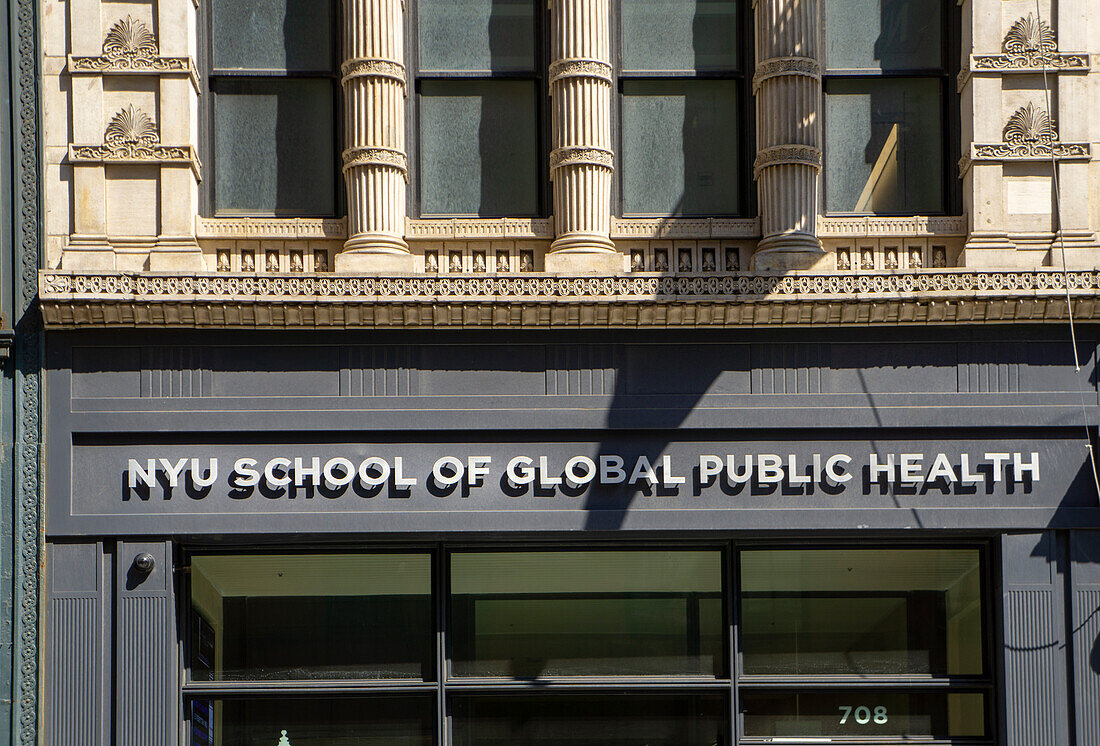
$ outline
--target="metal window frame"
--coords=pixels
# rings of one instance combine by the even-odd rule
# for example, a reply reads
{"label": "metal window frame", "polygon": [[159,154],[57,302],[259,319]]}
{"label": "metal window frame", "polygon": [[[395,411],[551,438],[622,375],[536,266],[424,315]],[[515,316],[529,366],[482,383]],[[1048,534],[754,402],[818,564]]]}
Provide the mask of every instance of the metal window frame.
{"label": "metal window frame", "polygon": [[[214,16],[212,3],[201,3],[197,11],[199,18],[197,51],[202,93],[199,97],[199,149],[206,168],[199,192],[199,215],[205,217],[265,217],[269,218],[302,217],[329,218],[343,216],[345,209],[343,179],[340,162],[343,122],[343,99],[340,76],[340,6],[336,0],[327,0],[330,4],[330,38],[335,42],[330,46],[331,62],[329,70],[250,69],[218,68],[214,66]],[[334,182],[332,186],[333,210],[325,213],[305,213],[293,210],[281,211],[246,210],[223,212],[216,211],[215,176],[217,165],[215,154],[216,137],[215,114],[216,87],[219,81],[231,79],[246,81],[305,79],[332,81],[332,155]]]}
{"label": "metal window frame", "polygon": [[[199,698],[253,698],[316,696],[363,697],[402,694],[424,696],[434,693],[436,714],[434,742],[440,746],[453,743],[449,694],[513,695],[536,692],[550,694],[697,694],[726,692],[728,699],[726,730],[735,743],[764,743],[766,739],[744,736],[744,718],[739,706],[741,690],[775,689],[795,686],[806,689],[910,689],[944,691],[980,691],[986,694],[987,737],[944,740],[920,739],[923,744],[998,744],[1001,727],[998,660],[995,654],[995,627],[996,549],[985,536],[955,536],[914,539],[877,534],[871,541],[803,536],[784,538],[694,538],[676,533],[651,539],[523,540],[520,536],[478,540],[426,537],[426,541],[374,541],[369,544],[345,539],[329,543],[210,545],[198,544],[177,548],[184,564],[179,571],[177,592],[181,678],[181,728],[189,735],[190,701]],[[614,677],[578,676],[549,677],[536,680],[451,677],[450,618],[450,558],[455,552],[592,551],[716,551],[720,552],[727,677],[672,676]],[[430,555],[435,662],[434,681],[405,679],[196,682],[190,679],[190,557],[197,555],[227,555],[248,553],[295,554],[355,553],[422,553]],[[984,675],[960,677],[910,676],[760,676],[743,674],[739,580],[741,550],[792,548],[843,549],[977,549],[981,571]],[[865,739],[837,737],[830,742],[837,745],[865,743]],[[879,737],[875,743],[907,743],[913,739]]]}

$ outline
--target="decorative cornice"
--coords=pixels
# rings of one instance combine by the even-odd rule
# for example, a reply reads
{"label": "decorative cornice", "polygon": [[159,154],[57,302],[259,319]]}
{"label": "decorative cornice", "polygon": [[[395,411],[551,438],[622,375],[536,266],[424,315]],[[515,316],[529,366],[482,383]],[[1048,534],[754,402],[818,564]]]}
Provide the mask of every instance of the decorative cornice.
{"label": "decorative cornice", "polygon": [[812,146],[802,145],[780,145],[770,147],[759,151],[754,162],[754,176],[758,177],[762,170],[769,167],[794,164],[811,166],[820,169],[822,162],[822,153],[820,149]]}
{"label": "decorative cornice", "polygon": [[353,58],[342,63],[341,67],[342,83],[345,83],[351,79],[359,77],[386,78],[395,80],[405,85],[407,80],[405,67],[401,63],[391,60],[376,58]]}
{"label": "decorative cornice", "polygon": [[612,152],[601,148],[582,146],[557,148],[550,153],[549,164],[551,170],[569,166],[582,165],[592,165],[609,169],[613,168],[614,156]]}
{"label": "decorative cornice", "polygon": [[313,276],[262,276],[221,273],[202,275],[40,272],[39,288],[44,317],[48,328],[113,327],[188,327],[271,328],[368,327],[372,328],[645,327],[823,326],[883,324],[990,323],[1017,321],[1063,321],[1066,317],[1066,280],[1077,319],[1100,319],[1100,279],[1097,272],[1006,271],[1002,272],[944,271],[860,274],[742,274],[677,277],[638,275],[623,277],[503,275],[367,277]]}
{"label": "decorative cornice", "polygon": [[549,240],[554,238],[553,219],[541,218],[439,218],[437,219],[407,219],[406,224],[406,238],[413,240],[484,239],[522,239]]}
{"label": "decorative cornice", "polygon": [[372,166],[390,168],[398,170],[407,178],[408,174],[407,158],[404,152],[395,149],[378,147],[363,147],[345,150],[342,154],[342,167],[344,171],[358,167],[368,167]]}
{"label": "decorative cornice", "polygon": [[571,58],[559,60],[551,64],[549,71],[551,85],[564,78],[577,77],[593,78],[610,83],[612,79],[612,68],[610,64],[599,60]]}
{"label": "decorative cornice", "polygon": [[164,145],[160,143],[156,125],[149,116],[131,104],[117,113],[108,124],[104,137],[104,143],[100,145],[70,144],[68,148],[68,160],[72,163],[116,163],[123,164],[146,163],[176,163],[189,165],[197,178],[201,180],[201,168],[195,149],[189,145]]}
{"label": "decorative cornice", "polygon": [[817,233],[820,238],[843,237],[905,237],[952,236],[965,237],[967,233],[966,216],[847,217],[835,217],[819,216],[817,220]]}
{"label": "decorative cornice", "polygon": [[128,16],[114,24],[108,32],[102,46],[103,55],[97,57],[69,55],[67,59],[69,74],[150,74],[159,75],[182,74],[189,76],[195,88],[199,91],[199,83],[196,68],[190,57],[160,57],[155,37],[144,21]]}
{"label": "decorative cornice", "polygon": [[762,61],[757,65],[753,80],[753,87],[754,91],[758,90],[762,82],[767,79],[780,76],[801,76],[820,79],[821,75],[820,65],[816,59],[805,57],[793,57],[786,57],[770,58]]}
{"label": "decorative cornice", "polygon": [[611,227],[611,239],[661,239],[665,238],[698,239],[724,238],[737,239],[751,239],[760,237],[759,220],[754,218],[620,218],[613,217]]}
{"label": "decorative cornice", "polygon": [[346,240],[346,219],[322,218],[211,218],[197,217],[196,222],[196,236],[200,239],[221,239],[244,240],[271,239],[282,240],[321,239]]}

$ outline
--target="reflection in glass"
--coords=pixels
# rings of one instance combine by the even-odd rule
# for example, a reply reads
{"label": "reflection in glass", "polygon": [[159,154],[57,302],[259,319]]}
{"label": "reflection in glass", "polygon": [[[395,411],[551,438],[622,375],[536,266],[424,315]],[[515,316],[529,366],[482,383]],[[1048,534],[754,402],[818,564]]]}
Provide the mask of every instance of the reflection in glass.
{"label": "reflection in glass", "polygon": [[982,645],[982,603],[980,562],[978,549],[809,549],[805,550],[748,550],[741,553],[741,602],[744,673],[749,674],[886,674],[981,675],[984,671]]}
{"label": "reflection in glass", "polygon": [[332,137],[333,96],[332,81],[325,79],[259,79],[241,80],[219,79],[214,92],[214,157],[218,165],[214,174],[215,211],[219,214],[249,213],[262,214],[331,215],[334,211],[334,161]]}
{"label": "reflection in glass", "polygon": [[536,678],[557,675],[723,675],[721,553],[696,551],[587,552],[457,553],[451,556],[452,667],[455,676]]}
{"label": "reflection in glass", "polygon": [[333,67],[331,40],[332,36],[331,3],[327,0],[216,0],[212,1],[214,67],[220,69],[310,71],[327,71]]}
{"label": "reflection in glass", "polygon": [[534,0],[421,0],[418,4],[419,62],[421,71],[441,72],[454,71],[508,72],[534,71],[535,67]]}
{"label": "reflection in glass", "polygon": [[497,80],[485,81],[440,81],[426,80],[421,82],[420,139],[421,214],[429,215],[534,216],[538,208],[538,156],[535,83],[528,81]]}
{"label": "reflection in glass", "polygon": [[542,697],[456,697],[452,705],[454,743],[458,746],[626,746],[724,746],[730,743],[726,729],[727,716],[724,698],[719,696],[635,696],[611,695],[563,696],[547,695]]}
{"label": "reflection in glass", "polygon": [[660,3],[649,0],[623,0],[621,7],[621,24],[623,69],[630,71],[700,71],[720,69],[736,69],[738,65],[738,3],[730,0],[664,0]]}
{"label": "reflection in glass", "polygon": [[874,80],[833,79],[826,82],[825,117],[826,208],[831,212],[880,213],[935,213],[943,211],[941,99],[940,80],[928,78]]}
{"label": "reflection in glass", "polygon": [[214,555],[193,557],[191,572],[191,675],[194,680],[274,680],[402,678],[431,678],[433,665],[429,554],[332,555]]}
{"label": "reflection in glass", "polygon": [[435,698],[414,695],[402,697],[357,697],[253,699],[201,699],[190,702],[191,746],[277,746],[283,737],[293,746],[430,746],[433,742],[435,715]]}
{"label": "reflection in glass", "polygon": [[851,689],[812,691],[741,691],[741,705],[744,716],[744,734],[751,737],[788,738],[832,736],[878,738],[928,738],[941,739],[985,736],[987,732],[985,698],[981,693],[951,693],[939,691],[904,691],[880,689]]}
{"label": "reflection in glass", "polygon": [[942,0],[830,0],[825,4],[826,58],[829,69],[873,69],[886,71],[936,69],[942,67],[941,18]]}
{"label": "reflection in glass", "polygon": [[737,82],[729,80],[675,80],[655,81],[627,80],[622,82],[622,197],[624,214],[691,215],[716,214],[736,214],[739,208],[738,109]]}

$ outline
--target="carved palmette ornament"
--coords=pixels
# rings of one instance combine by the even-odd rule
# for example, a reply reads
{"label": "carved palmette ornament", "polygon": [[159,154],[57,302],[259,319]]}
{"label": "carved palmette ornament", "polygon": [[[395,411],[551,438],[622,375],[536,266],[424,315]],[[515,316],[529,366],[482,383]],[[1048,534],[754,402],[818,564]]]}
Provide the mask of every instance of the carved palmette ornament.
{"label": "carved palmette ornament", "polygon": [[1003,140],[1007,143],[1015,145],[1032,144],[1051,144],[1057,137],[1054,123],[1046,112],[1029,102],[1026,106],[1019,108],[1009,119],[1003,131]]}
{"label": "carved palmette ornament", "polygon": [[1003,41],[1003,50],[1010,54],[1033,56],[1051,56],[1055,51],[1057,46],[1053,31],[1047,23],[1029,13],[1026,17],[1018,19],[1012,26]]}
{"label": "carved palmette ornament", "polygon": [[149,116],[130,104],[127,108],[123,109],[114,116],[108,125],[105,134],[105,143],[112,144],[152,145],[159,141],[159,136],[155,124]]}
{"label": "carved palmette ornament", "polygon": [[128,16],[114,24],[108,32],[103,43],[103,55],[111,60],[141,58],[150,59],[155,58],[159,52],[155,37],[147,25],[142,20]]}

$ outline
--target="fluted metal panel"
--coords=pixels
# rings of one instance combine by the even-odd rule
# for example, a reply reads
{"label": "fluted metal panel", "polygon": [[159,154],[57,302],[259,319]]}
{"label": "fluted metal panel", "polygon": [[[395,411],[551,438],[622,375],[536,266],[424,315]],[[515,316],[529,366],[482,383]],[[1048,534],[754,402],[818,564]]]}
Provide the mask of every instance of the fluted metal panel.
{"label": "fluted metal panel", "polygon": [[[119,543],[117,554],[118,605],[115,643],[116,679],[116,743],[120,746],[176,746],[178,732],[178,666],[176,656],[176,628],[174,616],[172,556],[170,543],[152,542]],[[133,559],[143,552],[152,553],[156,563],[152,574],[143,575],[133,570]]]}
{"label": "fluted metal panel", "polygon": [[1063,593],[1065,558],[1064,545],[1052,531],[1028,534],[1010,534],[1002,537],[1003,584],[1003,654],[1005,690],[1005,743],[1009,746],[1060,746],[1068,741],[1068,726],[1065,610]]}
{"label": "fluted metal panel", "polygon": [[1072,620],[1072,647],[1074,659],[1074,682],[1077,746],[1100,746],[1100,531],[1074,531],[1071,536]]}
{"label": "fluted metal panel", "polygon": [[47,551],[51,572],[46,612],[45,684],[46,696],[44,731],[45,743],[72,746],[95,746],[106,743],[109,737],[105,728],[104,693],[109,689],[103,665],[103,646],[105,602],[103,584],[101,547],[97,544],[50,545]]}

